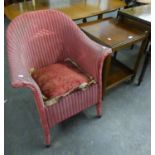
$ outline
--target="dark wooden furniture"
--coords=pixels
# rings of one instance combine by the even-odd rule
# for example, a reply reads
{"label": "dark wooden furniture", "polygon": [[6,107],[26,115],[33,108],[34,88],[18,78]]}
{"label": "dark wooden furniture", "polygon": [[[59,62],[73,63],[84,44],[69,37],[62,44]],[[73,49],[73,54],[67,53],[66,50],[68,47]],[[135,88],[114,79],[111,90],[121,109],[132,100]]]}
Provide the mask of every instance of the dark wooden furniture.
{"label": "dark wooden furniture", "polygon": [[121,10],[118,12],[118,16],[123,16],[124,18],[124,16],[130,19],[138,20],[140,23],[141,25],[141,23],[143,24],[147,24],[145,25],[150,27],[151,25],[151,5],[143,5],[141,6],[135,7]]}
{"label": "dark wooden furniture", "polygon": [[13,3],[17,2],[17,0],[4,0],[4,4],[5,6]]}
{"label": "dark wooden furniture", "polygon": [[[4,4],[5,6],[15,3],[19,2],[23,2],[25,0],[4,0]],[[31,0],[27,0],[29,1]]]}
{"label": "dark wooden furniture", "polygon": [[11,20],[15,18],[17,16],[25,12],[30,11],[38,10],[43,9],[56,9],[66,14],[74,20],[82,19],[93,16],[99,15],[99,18],[101,18],[103,13],[105,13],[116,10],[125,6],[126,5],[124,1],[122,0],[79,0],[32,0],[30,1],[24,0],[24,2],[16,3],[6,6],[4,9],[6,17],[7,17]]}
{"label": "dark wooden furniture", "polygon": [[146,30],[145,32],[143,27],[138,25],[136,22],[132,22],[129,20],[122,19],[106,18],[108,19],[104,19],[96,21],[85,23],[79,25],[84,32],[92,39],[101,44],[109,47],[112,48],[113,53],[115,53],[119,51],[119,50],[128,46],[130,46],[134,43],[141,41],[142,41],[142,43],[135,63],[134,68],[130,68],[125,65],[119,61],[112,57],[112,55],[109,56],[106,61],[106,64],[103,69],[103,90],[105,90],[109,89],[118,84],[128,79],[133,78],[136,74],[139,63],[146,46],[148,33]]}
{"label": "dark wooden furniture", "polygon": [[[147,47],[148,45],[150,46],[149,44],[151,37],[151,5],[142,5],[144,6],[140,6],[127,9],[122,10],[118,12],[118,17],[121,18],[127,18],[131,20],[136,21],[141,25],[146,28],[144,29],[147,30],[149,33]],[[138,85],[140,85],[144,76],[147,66],[148,62],[149,62],[149,58],[151,54],[151,48],[152,47],[148,47],[149,50],[146,50],[145,54],[144,57],[145,55],[144,61],[140,75],[138,79]]]}
{"label": "dark wooden furniture", "polygon": [[125,0],[126,5],[127,4],[125,7],[125,8],[136,7],[134,6],[139,6],[147,4],[150,4],[151,2],[151,0]]}

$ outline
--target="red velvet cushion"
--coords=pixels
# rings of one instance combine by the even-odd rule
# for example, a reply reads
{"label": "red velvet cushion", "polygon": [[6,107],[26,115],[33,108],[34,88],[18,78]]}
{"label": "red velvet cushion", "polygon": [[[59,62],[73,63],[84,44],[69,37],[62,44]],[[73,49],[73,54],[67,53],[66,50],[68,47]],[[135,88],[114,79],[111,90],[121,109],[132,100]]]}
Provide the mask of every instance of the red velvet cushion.
{"label": "red velvet cushion", "polygon": [[44,96],[48,98],[49,99],[56,97],[63,96],[63,95],[72,91],[78,88],[79,88],[80,85],[84,83],[89,83],[90,81],[89,77],[85,75],[74,65],[70,62],[66,62],[53,64],[46,67],[41,68],[33,71],[32,76],[39,86]]}

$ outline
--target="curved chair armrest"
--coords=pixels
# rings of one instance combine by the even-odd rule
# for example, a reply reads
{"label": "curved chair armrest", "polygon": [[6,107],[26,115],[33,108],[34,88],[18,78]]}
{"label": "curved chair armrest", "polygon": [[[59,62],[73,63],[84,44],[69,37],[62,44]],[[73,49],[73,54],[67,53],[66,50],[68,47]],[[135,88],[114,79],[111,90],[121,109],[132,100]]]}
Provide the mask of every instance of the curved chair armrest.
{"label": "curved chair armrest", "polygon": [[40,89],[36,82],[33,79],[26,69],[23,65],[18,57],[17,57],[13,59],[17,61],[13,61],[12,57],[9,54],[9,66],[10,70],[11,82],[12,87],[16,88],[20,88],[23,87],[31,89],[34,95],[35,100],[37,100],[37,107],[40,108],[44,108],[44,103],[42,98],[42,94]]}
{"label": "curved chair armrest", "polygon": [[15,73],[15,71],[12,71],[11,74],[11,83],[12,87],[17,88],[24,87],[29,88],[34,92],[36,91],[37,93],[41,94],[40,88],[39,88],[37,84],[29,74],[30,73],[22,72],[19,74]]}

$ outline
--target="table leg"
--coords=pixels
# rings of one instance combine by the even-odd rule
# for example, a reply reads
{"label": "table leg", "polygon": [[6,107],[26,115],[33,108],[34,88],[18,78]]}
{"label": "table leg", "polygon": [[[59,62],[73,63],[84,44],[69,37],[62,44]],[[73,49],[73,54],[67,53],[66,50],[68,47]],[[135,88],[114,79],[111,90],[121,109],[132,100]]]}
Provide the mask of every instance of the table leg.
{"label": "table leg", "polygon": [[102,89],[103,95],[106,90],[107,82],[110,69],[112,57],[112,55],[109,55],[106,59],[103,67],[102,74]]}
{"label": "table leg", "polygon": [[117,51],[115,51],[114,54],[114,56],[113,56],[116,61],[117,54]]}
{"label": "table leg", "polygon": [[134,44],[132,44],[130,48],[132,50],[134,48]]}
{"label": "table leg", "polygon": [[135,78],[137,72],[140,62],[141,59],[143,55],[146,50],[148,43],[148,38],[144,39],[146,40],[143,40],[139,51],[135,65],[133,71],[134,69],[134,77],[133,75],[132,80]]}
{"label": "table leg", "polygon": [[99,14],[98,16],[98,20],[102,19],[103,18],[103,14]]}
{"label": "table leg", "polygon": [[150,55],[151,51],[151,47],[150,45],[149,49],[150,50],[145,53],[145,57],[142,69],[141,73],[138,80],[138,87],[140,85],[143,79],[146,69],[148,65]]}
{"label": "table leg", "polygon": [[83,23],[86,23],[87,21],[87,19],[85,17],[83,20]]}

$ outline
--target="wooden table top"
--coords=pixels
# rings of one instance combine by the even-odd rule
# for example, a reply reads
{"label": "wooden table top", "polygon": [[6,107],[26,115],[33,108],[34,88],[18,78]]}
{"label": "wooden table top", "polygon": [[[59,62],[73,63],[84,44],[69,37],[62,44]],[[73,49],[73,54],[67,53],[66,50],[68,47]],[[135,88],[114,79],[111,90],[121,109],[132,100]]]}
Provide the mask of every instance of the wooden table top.
{"label": "wooden table top", "polygon": [[130,23],[125,22],[121,22],[117,19],[111,18],[108,18],[104,19],[96,21],[84,23],[79,25],[82,30],[91,38],[96,41],[113,49],[113,51],[120,49],[125,46],[136,42],[137,41],[139,41],[145,38],[146,36],[146,32],[134,26]]}
{"label": "wooden table top", "polygon": [[124,9],[120,11],[119,10],[119,14],[123,14],[124,16],[128,16],[130,18],[135,18],[137,20],[141,20],[143,22],[148,23],[146,24],[151,25],[151,5],[141,5],[143,6],[134,7],[126,9]]}
{"label": "wooden table top", "polygon": [[4,8],[5,15],[11,20],[15,18],[17,16],[25,12],[30,11],[45,9],[56,9],[66,14],[74,20],[76,20],[88,17],[94,16],[99,14],[104,13],[115,10],[119,8],[123,7],[126,5],[124,1],[122,0],[31,0],[33,1],[28,1],[16,3],[9,5]]}

